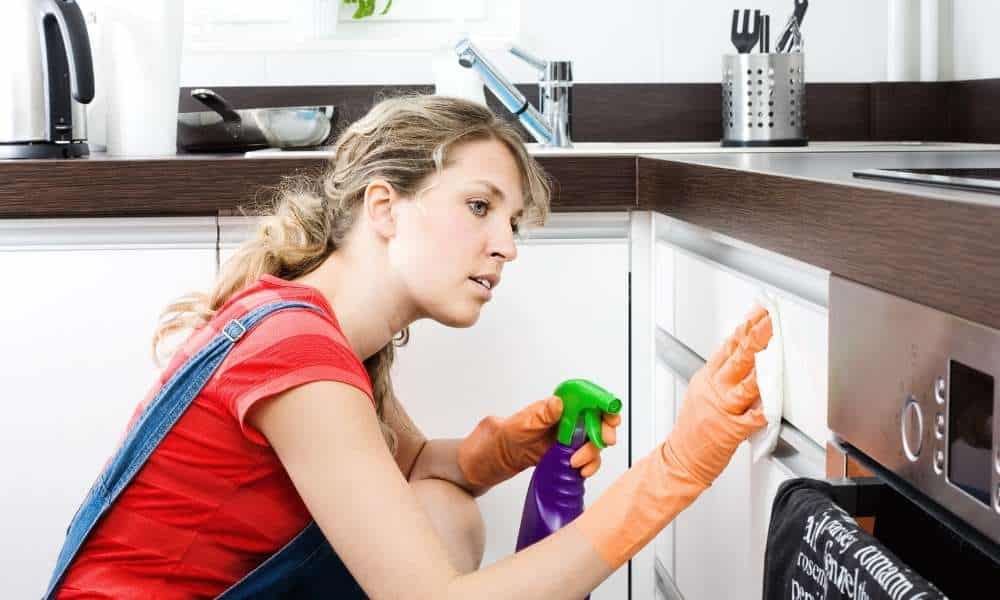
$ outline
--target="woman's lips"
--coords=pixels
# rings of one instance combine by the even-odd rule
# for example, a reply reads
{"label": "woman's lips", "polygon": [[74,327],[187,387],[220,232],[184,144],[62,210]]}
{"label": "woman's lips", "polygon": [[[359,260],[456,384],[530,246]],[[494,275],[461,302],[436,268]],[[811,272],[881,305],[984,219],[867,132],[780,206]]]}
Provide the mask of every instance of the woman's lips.
{"label": "woman's lips", "polygon": [[471,284],[475,286],[481,295],[488,299],[492,298],[492,290],[488,287],[482,283],[472,278],[469,279]]}

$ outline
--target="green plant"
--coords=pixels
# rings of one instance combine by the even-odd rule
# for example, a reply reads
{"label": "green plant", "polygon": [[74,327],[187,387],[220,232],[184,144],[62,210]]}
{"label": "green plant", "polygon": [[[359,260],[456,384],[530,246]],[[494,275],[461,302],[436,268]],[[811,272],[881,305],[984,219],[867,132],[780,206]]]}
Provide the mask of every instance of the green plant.
{"label": "green plant", "polygon": [[[357,7],[352,17],[354,19],[361,19],[373,15],[375,11],[375,4],[376,0],[344,0],[344,4],[356,4]],[[389,0],[385,7],[379,15],[385,15],[389,10],[392,5],[393,0]]]}

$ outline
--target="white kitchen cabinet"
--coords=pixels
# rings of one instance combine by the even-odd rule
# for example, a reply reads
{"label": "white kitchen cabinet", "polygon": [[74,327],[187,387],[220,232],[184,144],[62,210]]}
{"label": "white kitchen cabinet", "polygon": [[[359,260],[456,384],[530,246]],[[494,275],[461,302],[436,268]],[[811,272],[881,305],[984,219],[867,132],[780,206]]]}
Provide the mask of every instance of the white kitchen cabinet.
{"label": "white kitchen cabinet", "polygon": [[[661,329],[673,330],[673,311],[670,305],[656,300],[673,296],[665,291],[672,285],[673,248],[655,242],[654,219],[651,212],[637,211],[631,215],[631,342],[630,378],[632,391],[631,450],[633,461],[637,461],[659,446],[673,427],[675,406],[675,375],[663,361],[657,359],[660,349],[660,337],[653,323],[661,323]],[[631,561],[631,600],[648,600],[663,597],[673,600],[677,597],[669,594],[674,588],[674,526],[668,524],[647,547],[641,549]]]}
{"label": "white kitchen cabinet", "polygon": [[[675,418],[677,376],[663,364],[658,362],[655,371],[654,410],[655,436],[658,443],[665,439],[672,427]],[[656,537],[653,548],[654,557],[671,577],[675,572],[675,551],[674,525],[670,524]]]}
{"label": "white kitchen cabinet", "polygon": [[[588,378],[619,396],[624,401],[623,420],[628,423],[630,408],[628,377],[629,235],[627,214],[553,214],[545,228],[527,232],[518,246],[518,258],[505,266],[502,283],[475,326],[465,329],[448,328],[428,320],[413,324],[409,344],[399,350],[393,372],[395,391],[424,434],[434,438],[464,437],[487,414],[505,416],[551,394],[560,381],[572,378]],[[478,499],[488,528],[484,566],[514,552],[527,487],[531,473],[530,469]],[[618,429],[618,444],[604,452],[601,471],[587,482],[587,503],[595,499],[628,465],[629,432],[626,424]],[[253,227],[247,218],[223,218],[220,224],[222,261],[228,258]],[[594,600],[620,600],[628,597],[628,569],[620,569],[593,593]]]}
{"label": "white kitchen cabinet", "polygon": [[704,359],[708,358],[744,319],[757,298],[765,291],[776,301],[783,335],[786,370],[783,418],[807,434],[818,444],[824,445],[830,434],[827,425],[827,385],[828,317],[826,307],[827,272],[756,249],[734,246],[719,238],[673,221],[664,236],[675,244],[672,276],[674,287],[672,303],[675,313],[675,337]]}
{"label": "white kitchen cabinet", "polygon": [[825,451],[809,438],[791,427],[785,426],[781,431],[778,446],[772,456],[750,465],[749,533],[749,559],[747,563],[750,577],[747,597],[754,599],[761,598],[763,591],[763,572],[767,535],[769,527],[772,505],[779,486],[789,478],[808,477],[821,479],[825,477]]}
{"label": "white kitchen cabinet", "polygon": [[[747,444],[742,444],[722,474],[686,509],[675,518],[674,581],[686,600],[695,600],[723,598],[734,600],[760,598],[748,592],[754,574],[747,559],[750,548],[750,499],[751,495],[750,474],[750,452]],[[679,403],[684,396],[687,383],[678,382],[675,393]]]}
{"label": "white kitchen cabinet", "polygon": [[150,340],[161,309],[173,298],[194,290],[206,290],[211,283],[216,261],[216,226],[214,217],[198,218],[1,220],[0,225],[0,263],[6,282],[0,313],[4,343],[0,349],[0,378],[5,406],[0,452],[5,458],[0,484],[5,493],[0,501],[0,563],[5,566],[4,595],[20,599],[42,595],[71,517],[120,438],[133,409],[145,395],[156,373],[150,354]]}
{"label": "white kitchen cabinet", "polygon": [[[741,321],[763,290],[776,299],[785,337],[786,365],[786,391],[782,437],[794,439],[796,447],[808,449],[812,467],[796,474],[773,456],[752,464],[749,444],[741,445],[724,473],[655,540],[655,568],[633,575],[633,599],[659,597],[670,599],[760,598],[766,533],[774,494],[782,481],[795,475],[822,476],[822,444],[826,442],[827,342],[828,330],[826,309],[828,272],[659,214],[652,214],[648,228],[653,241],[652,258],[644,262],[633,260],[632,281],[649,279],[652,309],[635,311],[647,298],[633,296],[633,337],[650,328],[656,334],[652,402],[634,401],[633,425],[650,420],[656,425],[655,439],[665,438],[683,401],[687,381]],[[633,347],[633,384],[636,396],[644,380],[636,360],[649,361]],[[658,581],[655,595],[635,595],[650,578]],[[633,231],[633,240],[643,239]]]}

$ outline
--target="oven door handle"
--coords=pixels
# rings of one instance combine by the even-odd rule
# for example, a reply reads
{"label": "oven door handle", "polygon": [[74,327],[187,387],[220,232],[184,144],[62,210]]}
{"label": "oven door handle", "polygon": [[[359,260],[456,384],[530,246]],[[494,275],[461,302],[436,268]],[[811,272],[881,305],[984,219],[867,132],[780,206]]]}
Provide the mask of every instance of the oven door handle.
{"label": "oven door handle", "polygon": [[790,424],[783,422],[779,431],[779,441],[770,459],[791,476],[801,478],[808,478],[825,481],[831,485],[831,494],[833,502],[852,516],[872,516],[877,513],[881,495],[886,493],[886,484],[877,477],[866,477],[827,479],[825,471],[825,453],[816,443]]}

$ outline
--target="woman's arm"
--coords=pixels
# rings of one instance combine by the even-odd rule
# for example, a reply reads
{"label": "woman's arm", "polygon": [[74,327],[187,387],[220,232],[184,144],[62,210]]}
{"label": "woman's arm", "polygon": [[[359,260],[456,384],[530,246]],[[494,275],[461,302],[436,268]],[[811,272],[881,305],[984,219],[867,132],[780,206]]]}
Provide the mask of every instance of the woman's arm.
{"label": "woman's arm", "polygon": [[413,421],[397,398],[393,397],[390,405],[385,412],[385,422],[397,435],[396,461],[405,478],[410,482],[426,479],[439,479],[448,481],[462,488],[474,496],[480,495],[489,488],[472,486],[466,479],[458,466],[457,456],[460,439],[442,439],[428,440]]}
{"label": "woman's arm", "polygon": [[463,598],[477,597],[578,598],[587,594],[613,571],[576,528],[564,528],[536,545],[487,568],[462,576],[451,566],[445,548],[385,444],[369,399],[350,385],[323,381],[297,387],[252,409],[247,418],[271,443],[319,527],[369,596],[380,598]]}
{"label": "woman's arm", "polygon": [[411,477],[414,467],[421,456],[428,441],[426,437],[409,415],[396,397],[392,396],[384,407],[383,417],[386,424],[396,435],[396,447],[395,458],[400,470],[404,477],[411,481],[415,480]]}

